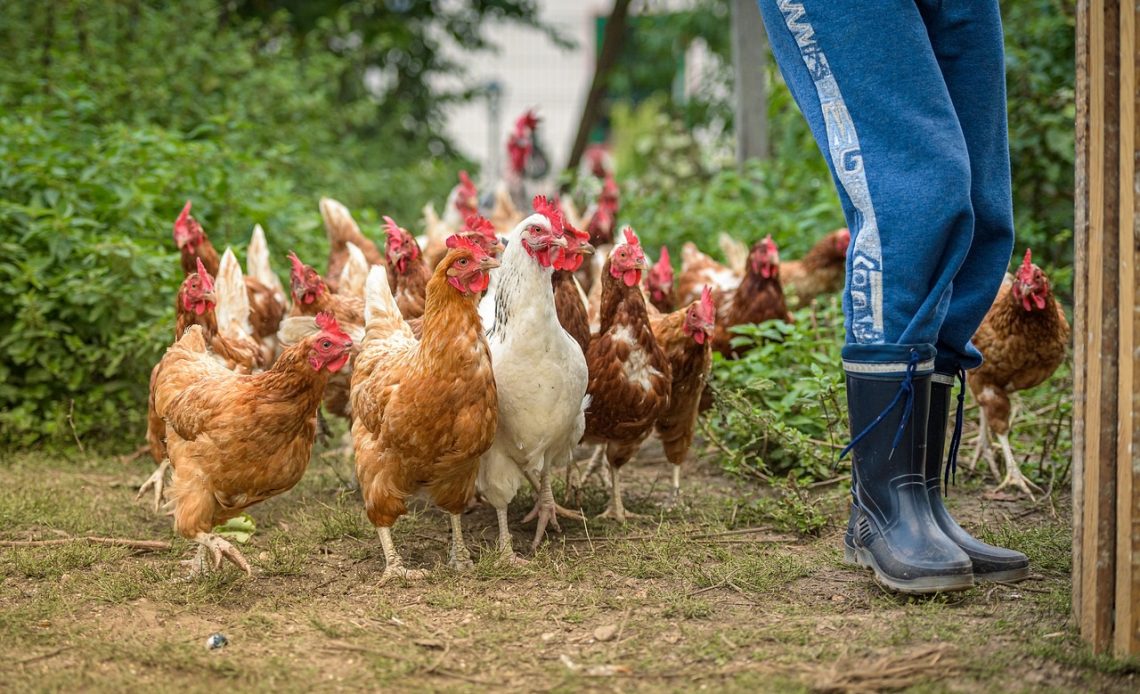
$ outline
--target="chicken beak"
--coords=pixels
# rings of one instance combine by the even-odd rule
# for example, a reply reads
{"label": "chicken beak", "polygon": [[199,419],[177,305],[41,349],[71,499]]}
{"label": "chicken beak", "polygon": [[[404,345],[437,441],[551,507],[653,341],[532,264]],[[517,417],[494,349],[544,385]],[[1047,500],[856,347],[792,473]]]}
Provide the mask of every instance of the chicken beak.
{"label": "chicken beak", "polygon": [[567,239],[563,236],[555,236],[552,240],[550,245],[554,247],[564,248],[568,248],[568,243]]}
{"label": "chicken beak", "polygon": [[480,260],[480,268],[483,270],[489,270],[495,268],[500,267],[501,261],[497,258],[491,255],[489,255]]}
{"label": "chicken beak", "polygon": [[637,259],[636,269],[644,271],[650,271],[651,267],[647,259],[643,256]]}
{"label": "chicken beak", "polygon": [[200,300],[212,303],[216,305],[217,303],[217,299],[216,292],[212,290],[204,292],[200,295]]}
{"label": "chicken beak", "polygon": [[596,249],[593,245],[589,243],[583,242],[577,249],[578,253],[582,255],[593,255]]}

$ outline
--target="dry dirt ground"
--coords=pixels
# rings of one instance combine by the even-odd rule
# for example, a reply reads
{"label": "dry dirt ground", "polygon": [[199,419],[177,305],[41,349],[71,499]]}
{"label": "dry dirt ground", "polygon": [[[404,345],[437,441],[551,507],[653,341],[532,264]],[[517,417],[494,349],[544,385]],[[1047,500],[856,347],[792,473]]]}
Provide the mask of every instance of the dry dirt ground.
{"label": "dry dirt ground", "polygon": [[[820,538],[801,537],[764,519],[755,484],[725,477],[707,462],[687,466],[687,507],[662,512],[669,472],[650,447],[629,469],[628,507],[650,516],[622,527],[610,521],[569,522],[522,567],[506,566],[494,558],[494,510],[477,508],[463,520],[477,568],[462,576],[446,568],[447,520],[440,511],[423,507],[398,522],[394,537],[408,565],[434,569],[423,583],[378,585],[384,556],[356,496],[344,488],[349,465],[317,458],[298,488],[251,511],[259,528],[242,550],[258,568],[252,579],[229,567],[211,578],[181,581],[192,546],[177,538],[169,551],[147,553],[83,543],[30,547],[0,547],[0,690],[123,690],[137,685],[164,691],[215,691],[220,687],[282,691],[373,690],[683,691],[913,690],[924,691],[1136,691],[1138,664],[1091,656],[1077,640],[1069,614],[1070,538],[1067,497],[1050,504],[989,498],[978,481],[954,488],[948,502],[969,528],[1026,552],[1033,559],[1033,579],[1018,585],[981,585],[964,593],[911,600],[878,589],[868,574],[843,566],[839,545],[845,505],[841,489],[822,490],[812,502],[832,520]],[[151,470],[147,461],[23,454],[0,462],[0,539],[10,541],[92,535],[171,540],[171,523],[134,498],[134,488]],[[510,509],[517,549],[528,549],[532,528],[520,523],[532,500],[524,493]],[[582,502],[590,517],[603,510],[606,494],[595,481]],[[215,631],[226,635],[229,645],[209,652],[203,644]]]}

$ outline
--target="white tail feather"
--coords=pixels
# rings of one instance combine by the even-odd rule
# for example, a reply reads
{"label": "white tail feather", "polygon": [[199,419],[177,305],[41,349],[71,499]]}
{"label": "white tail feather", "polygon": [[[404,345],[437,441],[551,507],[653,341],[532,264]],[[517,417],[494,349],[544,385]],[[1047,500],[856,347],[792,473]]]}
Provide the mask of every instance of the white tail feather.
{"label": "white tail feather", "polygon": [[223,335],[233,336],[242,335],[247,337],[252,335],[252,327],[250,321],[250,307],[242,270],[231,248],[227,247],[219,264],[218,276],[215,281],[215,293],[217,297],[217,303],[215,311],[219,330]]}
{"label": "white tail feather", "polygon": [[311,335],[316,333],[319,329],[314,318],[310,316],[295,316],[286,318],[281,321],[277,335],[277,339],[283,347],[291,346]]}
{"label": "white tail feather", "polygon": [[273,272],[270,260],[270,254],[264,230],[260,224],[256,224],[253,229],[247,251],[247,274],[264,284],[272,290],[276,300],[283,305],[286,303],[286,295],[279,277]]}
{"label": "white tail feather", "polygon": [[360,229],[346,206],[334,199],[323,196],[318,203],[326,229],[326,234],[330,241],[337,239],[343,239],[349,236],[361,234]]}
{"label": "white tail feather", "polygon": [[743,274],[746,267],[749,250],[745,244],[724,232],[718,233],[718,244],[726,259],[728,267],[738,274]]}
{"label": "white tail feather", "polygon": [[341,271],[337,287],[337,293],[343,295],[364,298],[365,286],[369,271],[369,264],[360,248],[351,242],[346,242],[348,258]]}
{"label": "white tail feather", "polygon": [[386,268],[377,265],[370,268],[365,289],[365,334],[374,334],[378,331],[377,337],[383,337],[395,332],[401,332],[411,337],[413,332],[404,320],[389,286]]}

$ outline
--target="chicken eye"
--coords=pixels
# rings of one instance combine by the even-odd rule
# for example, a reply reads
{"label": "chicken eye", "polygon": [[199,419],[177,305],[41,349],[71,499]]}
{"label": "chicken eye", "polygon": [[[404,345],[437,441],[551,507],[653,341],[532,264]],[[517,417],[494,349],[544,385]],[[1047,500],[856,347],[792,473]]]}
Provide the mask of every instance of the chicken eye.
{"label": "chicken eye", "polygon": [[326,349],[331,349],[332,345],[331,341],[327,340],[322,341],[321,346]]}
{"label": "chicken eye", "polygon": [[468,264],[468,259],[466,258],[461,258],[457,263],[459,266],[464,267]]}

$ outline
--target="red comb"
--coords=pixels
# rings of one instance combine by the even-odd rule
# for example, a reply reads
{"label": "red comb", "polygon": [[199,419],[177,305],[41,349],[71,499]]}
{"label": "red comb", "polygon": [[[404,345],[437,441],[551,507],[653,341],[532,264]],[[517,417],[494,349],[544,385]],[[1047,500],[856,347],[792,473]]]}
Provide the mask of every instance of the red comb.
{"label": "red comb", "polygon": [[529,109],[516,120],[515,126],[516,131],[531,130],[533,131],[538,125],[540,120],[534,109]]}
{"label": "red comb", "polygon": [[1027,267],[1032,264],[1031,249],[1027,248],[1023,261],[1022,266]]}
{"label": "red comb", "polygon": [[1031,281],[1033,278],[1033,270],[1031,254],[1031,249],[1027,248],[1023,261],[1017,273],[1020,280],[1027,282]]}
{"label": "red comb", "polygon": [[186,222],[190,214],[192,202],[191,200],[187,200],[183,208],[176,221],[176,224],[181,224]]}
{"label": "red comb", "polygon": [[631,226],[627,226],[622,230],[627,244],[634,246],[640,246],[640,241]]}
{"label": "red comb", "polygon": [[700,302],[701,302],[702,307],[710,311],[714,308],[711,287],[706,285],[702,290]]}
{"label": "red comb", "polygon": [[386,232],[389,237],[396,236],[401,236],[404,232],[390,216],[383,216],[386,227]]}
{"label": "red comb", "polygon": [[464,225],[464,230],[466,231],[478,233],[488,239],[496,239],[495,228],[491,221],[479,215],[469,215],[466,219]]}
{"label": "red comb", "polygon": [[209,274],[204,265],[200,257],[196,257],[197,273],[205,289],[212,289],[213,285],[213,279]]}
{"label": "red comb", "polygon": [[553,233],[557,236],[564,233],[565,222],[560,208],[556,203],[552,202],[542,195],[538,195],[533,198],[532,205],[536,212],[546,217],[550,221]]}
{"label": "red comb", "polygon": [[467,189],[473,190],[476,188],[473,182],[470,178],[468,174],[465,170],[460,170],[459,175],[460,185]]}
{"label": "red comb", "polygon": [[669,252],[667,246],[662,246],[661,249],[659,258],[656,265],[663,267],[667,266],[671,267]]}
{"label": "red comb", "polygon": [[293,251],[290,251],[289,256],[292,268],[291,271],[291,275],[296,277],[299,279],[303,279],[305,273],[308,268],[298,257]]}
{"label": "red comb", "polygon": [[468,250],[473,254],[476,259],[480,259],[489,255],[481,247],[469,238],[456,234],[447,238],[446,243],[446,248],[455,249],[459,248]]}
{"label": "red comb", "polygon": [[340,339],[348,340],[349,336],[341,329],[333,313],[328,311],[322,311],[316,315],[315,320],[318,327],[323,331],[327,332]]}

